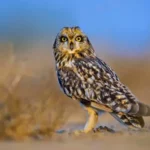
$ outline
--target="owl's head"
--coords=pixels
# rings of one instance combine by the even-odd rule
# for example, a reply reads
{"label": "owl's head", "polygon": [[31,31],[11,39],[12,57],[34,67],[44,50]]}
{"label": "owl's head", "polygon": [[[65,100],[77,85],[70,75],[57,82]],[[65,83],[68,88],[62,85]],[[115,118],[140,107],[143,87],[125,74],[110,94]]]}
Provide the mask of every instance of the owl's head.
{"label": "owl's head", "polygon": [[90,42],[87,36],[83,33],[79,27],[75,26],[76,27],[66,27],[62,28],[62,29],[58,34],[53,45],[54,50],[55,54],[57,52],[62,53],[68,55],[75,55],[79,57],[81,56],[90,55],[94,54],[94,51]]}

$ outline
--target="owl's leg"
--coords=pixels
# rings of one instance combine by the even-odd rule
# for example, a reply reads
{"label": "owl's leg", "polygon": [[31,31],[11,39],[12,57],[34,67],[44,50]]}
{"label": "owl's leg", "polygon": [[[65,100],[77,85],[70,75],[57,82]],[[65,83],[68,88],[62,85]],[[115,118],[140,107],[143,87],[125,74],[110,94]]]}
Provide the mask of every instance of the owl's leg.
{"label": "owl's leg", "polygon": [[87,110],[88,114],[88,119],[83,130],[75,130],[73,133],[77,135],[81,133],[87,133],[93,130],[95,127],[98,121],[98,113],[96,112],[97,111],[90,107],[85,107],[87,106],[83,107]]}
{"label": "owl's leg", "polygon": [[88,112],[88,116],[89,114],[88,119],[84,128],[84,132],[86,133],[92,131],[95,127],[98,121],[98,114],[93,108],[89,107],[85,107],[85,108]]}

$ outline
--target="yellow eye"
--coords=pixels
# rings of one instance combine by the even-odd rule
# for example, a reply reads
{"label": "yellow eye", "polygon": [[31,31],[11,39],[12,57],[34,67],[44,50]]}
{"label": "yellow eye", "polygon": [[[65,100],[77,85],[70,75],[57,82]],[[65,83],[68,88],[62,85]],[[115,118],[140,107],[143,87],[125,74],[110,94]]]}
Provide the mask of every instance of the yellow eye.
{"label": "yellow eye", "polygon": [[77,36],[75,39],[76,41],[81,42],[83,41],[83,37],[81,36]]}
{"label": "yellow eye", "polygon": [[61,36],[60,40],[61,42],[65,42],[68,41],[68,38],[64,36]]}

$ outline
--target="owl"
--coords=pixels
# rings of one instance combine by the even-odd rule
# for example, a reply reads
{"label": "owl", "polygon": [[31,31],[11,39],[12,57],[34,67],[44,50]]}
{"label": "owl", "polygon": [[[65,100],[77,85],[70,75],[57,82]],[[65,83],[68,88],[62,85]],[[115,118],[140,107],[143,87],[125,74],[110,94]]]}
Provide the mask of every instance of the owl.
{"label": "owl", "polygon": [[122,84],[115,72],[102,60],[99,58],[97,56],[92,45],[87,36],[79,27],[75,26],[75,27],[63,27],[56,37],[54,42],[53,47],[54,56],[56,64],[56,71],[60,87],[65,94],[72,99],[78,101],[88,113],[88,119],[84,129],[79,132],[87,133],[95,129],[98,120],[98,116],[99,112],[104,111],[102,112],[107,112],[111,115],[121,123],[129,127],[140,128],[144,128],[144,123],[143,116],[150,116],[150,107],[147,105],[140,102],[124,84]]}

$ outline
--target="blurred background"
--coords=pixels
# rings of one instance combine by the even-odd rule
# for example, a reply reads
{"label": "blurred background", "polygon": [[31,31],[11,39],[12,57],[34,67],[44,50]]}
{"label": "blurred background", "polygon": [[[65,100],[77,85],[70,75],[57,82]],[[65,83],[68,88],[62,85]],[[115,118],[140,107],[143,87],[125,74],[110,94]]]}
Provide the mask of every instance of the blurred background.
{"label": "blurred background", "polygon": [[[150,58],[150,1],[146,0],[128,0],[124,1],[118,0],[94,0],[90,1],[84,0],[56,0],[6,0],[0,2],[0,139],[22,140],[30,138],[39,139],[52,137],[56,129],[63,128],[73,128],[77,126],[83,127],[86,117],[86,113],[80,108],[79,104],[71,100],[62,94],[59,88],[55,72],[55,62],[54,62],[52,46],[55,38],[60,29],[65,26],[80,26],[83,31],[88,35],[99,57],[109,64],[116,72],[123,83],[129,87],[138,98],[143,102],[150,104]],[[100,124],[117,127],[119,126],[114,119],[105,114],[100,120]],[[147,122],[146,127],[150,127],[149,121],[146,117]]]}

